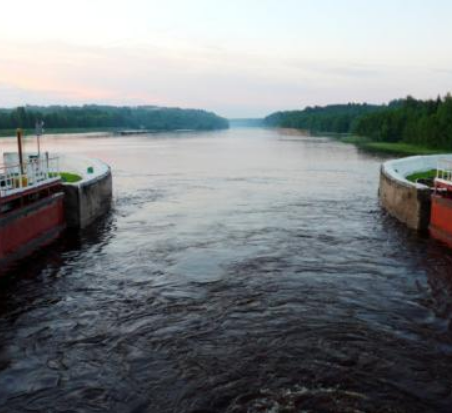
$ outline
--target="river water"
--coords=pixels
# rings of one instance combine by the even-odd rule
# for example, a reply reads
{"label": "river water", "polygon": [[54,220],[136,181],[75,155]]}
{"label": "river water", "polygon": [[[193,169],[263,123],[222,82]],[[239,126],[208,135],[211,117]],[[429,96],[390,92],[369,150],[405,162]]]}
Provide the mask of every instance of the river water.
{"label": "river water", "polygon": [[[377,193],[380,159],[328,138],[310,138],[291,132],[255,128],[204,133],[166,134],[128,137],[78,136],[45,137],[44,149],[96,156],[111,164],[114,175],[115,202],[111,214],[86,231],[66,237],[17,266],[0,284],[0,412],[9,412],[263,412],[452,412],[452,253],[439,244],[409,231],[379,209]],[[13,147],[13,139],[0,141],[3,151]]]}

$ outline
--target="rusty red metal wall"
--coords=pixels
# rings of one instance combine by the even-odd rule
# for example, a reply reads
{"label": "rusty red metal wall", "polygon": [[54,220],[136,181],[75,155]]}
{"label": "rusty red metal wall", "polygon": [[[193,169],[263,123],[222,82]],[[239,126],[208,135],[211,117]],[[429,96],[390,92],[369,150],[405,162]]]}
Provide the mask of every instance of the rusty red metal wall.
{"label": "rusty red metal wall", "polygon": [[61,232],[64,228],[65,224],[64,218],[63,199],[64,195],[61,193],[57,193],[34,203],[0,216],[0,264],[5,263],[29,254],[44,244],[48,243],[55,239]]}
{"label": "rusty red metal wall", "polygon": [[431,213],[430,232],[433,237],[448,244],[452,248],[452,199],[447,198],[437,195],[432,195],[432,208]]}

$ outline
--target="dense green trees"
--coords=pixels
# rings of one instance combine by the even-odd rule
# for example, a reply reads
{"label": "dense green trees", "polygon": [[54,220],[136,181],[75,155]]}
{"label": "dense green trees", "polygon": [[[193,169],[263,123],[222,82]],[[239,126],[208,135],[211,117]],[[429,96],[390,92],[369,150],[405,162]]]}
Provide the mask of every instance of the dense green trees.
{"label": "dense green trees", "polygon": [[438,97],[436,100],[422,101],[409,97],[402,101],[398,101],[398,105],[394,106],[389,106],[380,112],[367,115],[360,118],[353,129],[353,132],[362,136],[367,136],[376,141],[389,142],[402,142],[416,144],[435,148],[448,149],[452,149],[452,97],[448,94],[444,99]]}
{"label": "dense green trees", "polygon": [[313,132],[325,132],[348,133],[354,126],[354,124],[358,118],[366,114],[372,113],[382,108],[381,107],[367,104],[350,104],[344,105],[332,105],[324,107],[309,107],[304,110],[298,111],[277,112],[265,118],[265,122],[268,126],[272,126],[301,129],[307,130]]}
{"label": "dense green trees", "polygon": [[273,126],[304,129],[314,132],[352,133],[360,136],[364,136],[378,142],[400,142],[441,149],[452,149],[452,97],[449,93],[446,97],[423,101],[409,96],[405,99],[395,100],[386,105],[379,106],[362,104],[335,105],[323,107],[308,108],[302,111],[279,112],[269,116],[265,119],[266,125]]}
{"label": "dense green trees", "polygon": [[146,106],[136,107],[120,107],[89,105],[78,107],[57,106],[43,107],[27,106],[14,109],[0,109],[0,129],[33,128],[37,120],[44,120],[46,129],[59,128],[67,129],[78,128],[130,128],[137,129],[141,128],[160,131],[184,129],[203,130],[223,129],[228,127],[228,121],[210,112],[199,110],[172,108],[163,108]]}

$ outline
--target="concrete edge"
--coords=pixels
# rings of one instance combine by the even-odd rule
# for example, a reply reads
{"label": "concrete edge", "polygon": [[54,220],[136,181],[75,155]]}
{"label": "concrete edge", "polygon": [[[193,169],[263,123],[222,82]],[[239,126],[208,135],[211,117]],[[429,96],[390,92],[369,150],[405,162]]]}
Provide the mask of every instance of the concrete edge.
{"label": "concrete edge", "polygon": [[431,155],[427,156],[416,156],[387,161],[381,166],[380,175],[379,197],[382,207],[391,215],[412,229],[423,232],[428,230],[430,222],[431,200],[431,188],[423,184],[408,181],[406,177],[417,172],[422,172],[437,168],[438,162],[442,160],[452,160],[452,155]]}
{"label": "concrete edge", "polygon": [[[106,214],[110,209],[113,196],[112,179],[112,171],[110,166],[100,160],[83,157],[65,155],[62,159],[61,166],[68,172],[77,173],[83,177],[82,181],[71,183],[63,183],[63,188],[65,192],[65,206],[66,220],[69,228],[82,229],[90,225],[97,219]],[[94,170],[92,174],[87,172],[87,166],[92,166]]]}

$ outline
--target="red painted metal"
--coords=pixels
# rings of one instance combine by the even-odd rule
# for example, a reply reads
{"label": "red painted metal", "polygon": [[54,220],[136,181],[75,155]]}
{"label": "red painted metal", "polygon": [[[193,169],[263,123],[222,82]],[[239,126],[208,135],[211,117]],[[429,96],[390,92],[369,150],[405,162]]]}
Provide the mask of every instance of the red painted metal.
{"label": "red painted metal", "polygon": [[[440,178],[436,178],[434,182],[435,190],[432,197],[430,228],[430,233],[432,237],[443,242],[452,248],[452,181],[449,180],[450,174],[448,174],[446,179]],[[438,171],[438,176],[441,174]]]}
{"label": "red painted metal", "polygon": [[44,189],[48,189],[54,191],[55,188],[60,189],[61,183],[60,178],[55,178],[53,181],[49,180],[48,183],[44,183],[36,187],[28,187],[22,188],[24,189],[17,193],[2,197],[0,195],[0,205],[5,204],[9,202],[14,200],[23,198],[28,195],[32,195],[34,193],[38,193],[36,192],[41,191]]}
{"label": "red painted metal", "polygon": [[447,192],[447,191],[452,193],[452,182],[441,179],[436,178],[435,181],[435,190],[438,191]]}
{"label": "red painted metal", "polygon": [[430,232],[433,237],[443,242],[452,247],[452,199],[448,198],[444,196],[436,194],[432,196],[432,204],[430,228]]}
{"label": "red painted metal", "polygon": [[29,190],[25,191],[22,198],[13,197],[13,203],[14,207],[10,209],[5,213],[0,213],[0,268],[9,265],[11,262],[28,255],[40,247],[51,242],[58,237],[65,227],[64,211],[63,202],[64,195],[61,191],[61,186],[59,182],[53,185],[47,185],[31,192]]}

